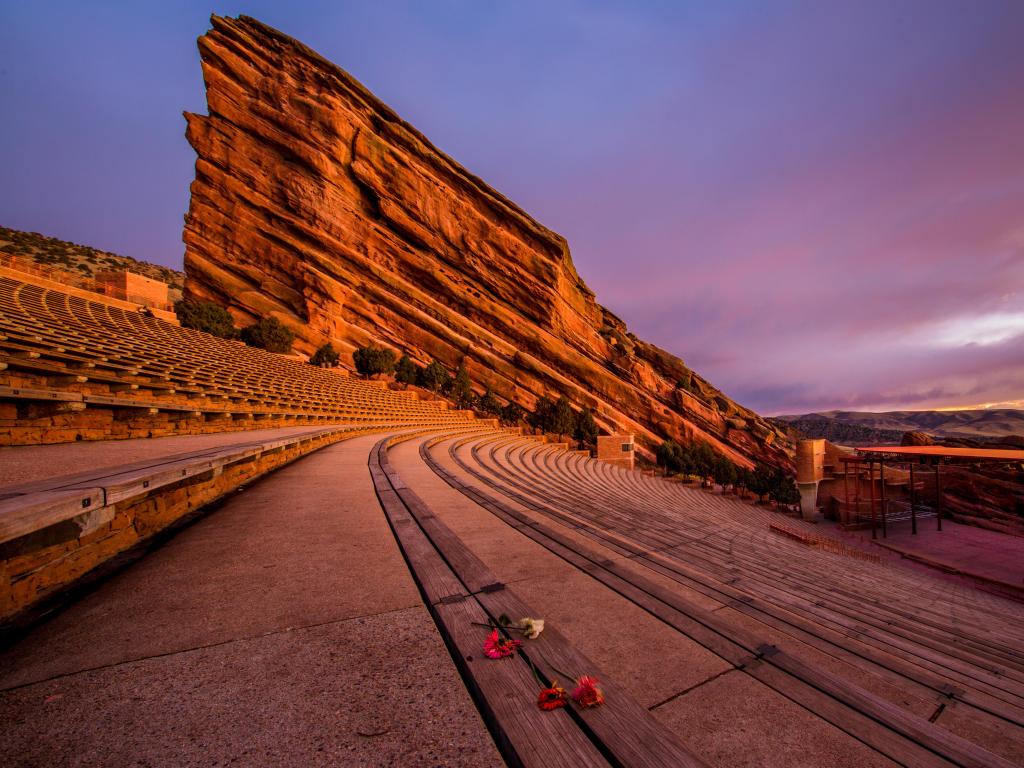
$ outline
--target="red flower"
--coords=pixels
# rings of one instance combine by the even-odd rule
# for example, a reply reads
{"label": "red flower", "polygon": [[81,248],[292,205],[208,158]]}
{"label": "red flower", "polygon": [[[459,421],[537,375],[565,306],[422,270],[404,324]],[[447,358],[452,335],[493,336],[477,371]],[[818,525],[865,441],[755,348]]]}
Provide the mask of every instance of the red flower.
{"label": "red flower", "polygon": [[572,697],[580,707],[584,708],[596,706],[603,704],[605,700],[603,692],[598,688],[599,680],[591,676],[584,675],[578,679],[576,687],[572,693]]}
{"label": "red flower", "polygon": [[511,640],[500,637],[496,629],[488,636],[483,645],[483,650],[486,656],[492,659],[497,659],[512,656],[521,644],[520,640]]}
{"label": "red flower", "polygon": [[542,689],[538,698],[538,706],[541,710],[548,711],[567,706],[567,700],[566,691],[554,682],[551,687]]}

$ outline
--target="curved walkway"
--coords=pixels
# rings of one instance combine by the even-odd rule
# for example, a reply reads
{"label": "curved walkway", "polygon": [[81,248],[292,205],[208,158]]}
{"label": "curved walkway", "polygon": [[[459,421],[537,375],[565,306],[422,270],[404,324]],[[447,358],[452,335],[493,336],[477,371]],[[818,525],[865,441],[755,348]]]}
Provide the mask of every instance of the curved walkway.
{"label": "curved walkway", "polygon": [[369,435],[328,447],[259,481],[0,655],[0,708],[6,765],[303,765],[419,765],[494,766],[503,764],[465,689],[409,575],[375,498],[365,458],[378,437]]}

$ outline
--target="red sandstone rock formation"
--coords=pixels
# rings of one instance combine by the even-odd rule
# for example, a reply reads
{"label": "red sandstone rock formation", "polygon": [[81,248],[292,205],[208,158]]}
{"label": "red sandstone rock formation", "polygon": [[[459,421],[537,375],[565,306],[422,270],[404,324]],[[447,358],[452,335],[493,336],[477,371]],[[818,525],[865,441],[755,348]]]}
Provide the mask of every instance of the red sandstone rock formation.
{"label": "red sandstone rock formation", "polygon": [[473,381],[529,408],[544,393],[565,393],[576,405],[590,405],[602,427],[636,432],[641,442],[703,439],[744,465],[754,458],[788,464],[791,443],[761,417],[729,400],[675,357],[630,335],[622,321],[598,304],[573,267],[567,242],[453,161],[350,76],[298,42],[250,18],[212,18],[213,29],[199,39],[210,116],[187,114],[187,136],[198,155],[184,235],[187,295],[222,302],[241,323],[271,313],[298,332],[297,348],[309,352],[329,339],[346,352],[373,340],[403,350],[423,362],[434,356],[453,368],[464,359]]}
{"label": "red sandstone rock formation", "polygon": [[927,446],[936,444],[933,437],[927,433],[920,431],[910,431],[904,433],[901,439],[900,445],[905,446]]}

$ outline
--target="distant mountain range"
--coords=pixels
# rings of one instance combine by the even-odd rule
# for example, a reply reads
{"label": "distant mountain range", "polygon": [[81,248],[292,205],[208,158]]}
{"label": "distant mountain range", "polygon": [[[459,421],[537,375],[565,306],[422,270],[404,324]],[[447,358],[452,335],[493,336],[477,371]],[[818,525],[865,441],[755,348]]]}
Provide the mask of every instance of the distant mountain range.
{"label": "distant mountain range", "polygon": [[957,411],[898,411],[878,413],[837,410],[799,415],[785,415],[774,417],[775,422],[785,423],[810,438],[824,438],[835,443],[847,445],[860,445],[878,443],[898,443],[905,432],[924,432],[940,440],[968,440],[982,442],[997,441],[1012,436],[1024,436],[1024,411],[1013,409],[977,409]]}

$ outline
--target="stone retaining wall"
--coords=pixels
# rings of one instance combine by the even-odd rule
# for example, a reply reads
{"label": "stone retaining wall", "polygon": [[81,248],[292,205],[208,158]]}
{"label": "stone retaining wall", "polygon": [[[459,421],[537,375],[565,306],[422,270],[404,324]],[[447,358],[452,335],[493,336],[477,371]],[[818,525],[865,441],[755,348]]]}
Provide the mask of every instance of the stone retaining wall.
{"label": "stone retaining wall", "polygon": [[239,417],[228,414],[175,411],[161,411],[152,414],[141,408],[107,408],[90,406],[84,409],[80,403],[0,402],[0,446],[38,445],[81,441],[159,437],[178,435],[191,435],[321,424],[343,419],[308,415]]}

